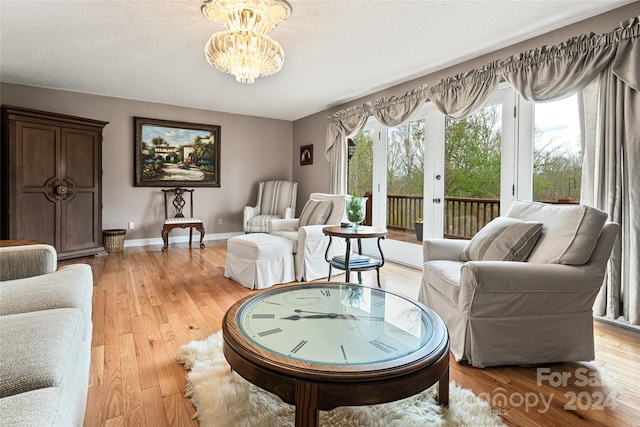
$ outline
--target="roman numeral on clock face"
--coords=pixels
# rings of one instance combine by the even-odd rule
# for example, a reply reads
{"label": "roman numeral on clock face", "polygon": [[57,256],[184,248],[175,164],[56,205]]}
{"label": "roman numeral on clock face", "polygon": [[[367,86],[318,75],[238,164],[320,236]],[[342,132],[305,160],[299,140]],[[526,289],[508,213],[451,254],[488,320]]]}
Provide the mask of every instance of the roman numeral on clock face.
{"label": "roman numeral on clock face", "polygon": [[262,337],[277,333],[282,332],[283,331],[279,328],[274,328],[276,329],[272,329],[268,330],[258,333],[258,336]]}
{"label": "roman numeral on clock face", "polygon": [[297,353],[307,342],[306,340],[302,340],[290,351],[293,353]]}
{"label": "roman numeral on clock face", "polygon": [[327,296],[325,297],[329,297],[331,294],[330,295],[330,290],[328,289],[321,289],[320,291],[322,295]]}
{"label": "roman numeral on clock face", "polygon": [[256,313],[252,315],[252,319],[273,319],[275,318],[275,314],[269,314],[265,313],[265,314]]}
{"label": "roman numeral on clock face", "polygon": [[340,347],[343,357],[345,361],[348,360],[345,349],[343,345],[340,345]]}

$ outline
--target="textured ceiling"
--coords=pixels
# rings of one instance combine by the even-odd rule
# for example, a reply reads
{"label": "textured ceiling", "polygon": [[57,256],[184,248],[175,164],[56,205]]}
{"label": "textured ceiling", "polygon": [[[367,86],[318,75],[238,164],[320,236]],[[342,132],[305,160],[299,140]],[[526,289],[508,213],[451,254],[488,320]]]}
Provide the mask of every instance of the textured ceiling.
{"label": "textured ceiling", "polygon": [[205,61],[204,46],[211,34],[223,29],[200,14],[200,1],[2,1],[0,5],[0,79],[6,82],[288,120],[295,120],[374,92],[627,4],[630,0],[462,1],[418,1],[292,0],[293,14],[269,34],[284,48],[286,58],[283,69],[274,76],[259,78],[251,85],[238,84],[233,77],[215,70]]}

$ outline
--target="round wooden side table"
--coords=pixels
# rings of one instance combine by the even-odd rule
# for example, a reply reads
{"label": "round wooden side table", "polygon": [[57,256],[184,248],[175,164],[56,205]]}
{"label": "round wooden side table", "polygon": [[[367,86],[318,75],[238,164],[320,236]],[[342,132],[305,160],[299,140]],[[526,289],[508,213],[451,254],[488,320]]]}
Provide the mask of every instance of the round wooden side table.
{"label": "round wooden side table", "polygon": [[[325,259],[329,264],[329,269],[328,280],[331,281],[332,268],[336,268],[345,271],[346,281],[350,283],[350,275],[351,271],[358,272],[358,282],[362,285],[362,280],[361,271],[376,270],[378,288],[380,285],[380,274],[379,269],[385,264],[384,256],[380,244],[381,240],[385,239],[387,235],[387,230],[369,226],[360,226],[356,229],[349,227],[333,226],[323,227],[323,233],[329,237],[329,241],[325,255]],[[362,239],[366,238],[377,238],[377,243],[380,259],[371,258],[362,256]],[[346,249],[344,257],[334,257],[329,259],[328,255],[332,242],[333,237],[345,238],[346,244]],[[357,255],[351,253],[351,240],[356,238],[358,250]]]}

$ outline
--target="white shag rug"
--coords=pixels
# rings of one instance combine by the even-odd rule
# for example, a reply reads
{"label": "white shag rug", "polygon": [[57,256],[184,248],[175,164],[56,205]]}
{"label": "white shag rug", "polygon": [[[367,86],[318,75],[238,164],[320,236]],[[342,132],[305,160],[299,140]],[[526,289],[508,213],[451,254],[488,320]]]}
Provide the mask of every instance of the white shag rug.
{"label": "white shag rug", "polygon": [[[276,396],[253,385],[231,370],[222,352],[222,336],[220,331],[203,341],[194,341],[181,348],[179,361],[188,370],[186,394],[196,409],[195,416],[203,427],[227,426],[242,427],[281,427],[294,425],[294,407],[283,402]],[[470,391],[450,382],[450,407],[442,407],[436,403],[437,384],[419,394],[403,400],[371,406],[349,407],[340,407],[333,410],[320,412],[320,425],[324,427],[401,427],[424,426],[504,426],[500,418],[493,413],[489,405]]]}

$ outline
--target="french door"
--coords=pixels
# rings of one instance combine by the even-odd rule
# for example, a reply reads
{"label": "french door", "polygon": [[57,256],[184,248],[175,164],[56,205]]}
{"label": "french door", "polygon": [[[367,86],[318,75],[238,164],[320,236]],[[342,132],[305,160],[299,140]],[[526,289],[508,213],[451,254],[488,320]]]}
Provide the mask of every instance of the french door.
{"label": "french door", "polygon": [[426,156],[433,161],[425,170],[425,189],[424,196],[426,217],[431,220],[425,224],[425,238],[471,239],[487,222],[507,211],[514,199],[517,177],[517,149],[516,94],[511,88],[504,88],[498,90],[485,106],[473,115],[461,120],[455,120],[444,116],[434,109],[430,110],[427,137],[427,152]]}
{"label": "french door", "polygon": [[[423,217],[424,207],[425,139],[426,109],[422,109],[410,120],[402,126],[388,128],[380,124],[374,118],[370,119],[365,128],[359,135],[349,142],[349,179],[348,190],[350,194],[360,196],[365,195],[369,198],[367,219],[372,226],[388,229],[388,238],[382,242],[382,248],[386,259],[420,268],[422,256],[422,237],[418,240],[415,223]],[[377,254],[377,249],[371,242],[363,241],[363,252]]]}
{"label": "french door", "polygon": [[523,100],[509,86],[502,86],[479,112],[462,120],[449,119],[432,110],[427,115],[426,158],[433,161],[430,175],[428,163],[425,168],[425,216],[433,219],[425,224],[425,238],[439,238],[470,239],[490,220],[507,212],[514,200],[532,200],[548,203],[578,203],[580,196],[582,160],[583,121],[579,96],[573,95],[561,100],[541,103],[534,103]]}
{"label": "french door", "polygon": [[[560,202],[566,198],[579,199],[580,177],[580,139],[577,96],[563,100],[536,104],[524,101],[507,85],[498,90],[481,110],[462,120],[449,119],[440,113],[428,102],[403,126],[388,128],[371,118],[362,133],[349,142],[349,193],[361,196],[367,194],[370,198],[368,219],[371,225],[387,228],[390,236],[382,243],[386,259],[421,268],[422,264],[422,247],[413,225],[417,218],[422,218],[422,239],[433,238],[469,239],[493,218],[505,214],[515,199]],[[363,251],[375,254],[377,249],[365,247]]]}

